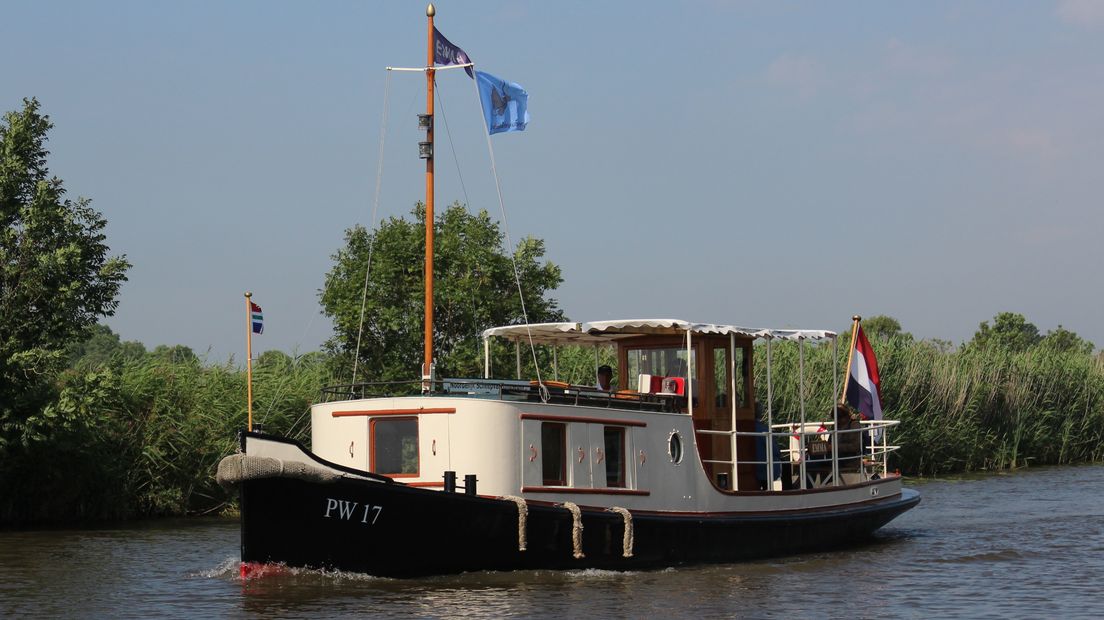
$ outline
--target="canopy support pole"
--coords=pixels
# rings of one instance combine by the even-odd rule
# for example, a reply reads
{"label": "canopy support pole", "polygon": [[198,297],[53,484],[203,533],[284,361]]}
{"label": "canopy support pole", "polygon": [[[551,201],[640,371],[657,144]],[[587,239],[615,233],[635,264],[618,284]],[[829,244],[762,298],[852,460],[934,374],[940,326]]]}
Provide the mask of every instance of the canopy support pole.
{"label": "canopy support pole", "polygon": [[693,363],[691,332],[688,328],[686,334],[687,358],[687,388],[688,412],[691,417],[693,416],[693,370],[692,361]]}
{"label": "canopy support pole", "polygon": [[767,363],[767,397],[768,401],[767,408],[767,423],[766,452],[769,486],[768,490],[773,490],[773,463],[774,442],[773,435],[772,402],[773,401],[771,367],[772,336],[766,339]]}
{"label": "canopy support pole", "polygon": [[805,403],[804,380],[804,336],[798,336],[799,356],[799,394],[800,416],[801,429],[799,446],[801,451],[800,454],[800,471],[801,483],[800,488],[804,490],[807,486],[806,469],[806,422]]}
{"label": "canopy support pole", "polygon": [[733,490],[739,491],[738,465],[738,443],[736,409],[736,384],[737,386],[735,335],[730,332],[730,345],[729,350],[731,379],[729,399],[731,426],[732,478],[733,482]]}
{"label": "canopy support pole", "polygon": [[484,378],[488,380],[491,376],[490,357],[490,342],[488,337],[484,337],[483,341],[484,357]]}

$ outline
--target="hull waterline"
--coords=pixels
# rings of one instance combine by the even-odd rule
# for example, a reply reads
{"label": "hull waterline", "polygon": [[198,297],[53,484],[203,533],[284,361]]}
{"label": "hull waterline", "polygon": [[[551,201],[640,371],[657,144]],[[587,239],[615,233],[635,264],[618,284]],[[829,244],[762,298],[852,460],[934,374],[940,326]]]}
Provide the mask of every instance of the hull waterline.
{"label": "hull waterline", "polygon": [[660,567],[689,563],[727,562],[832,548],[860,541],[901,513],[918,504],[920,494],[905,488],[901,494],[846,506],[808,511],[704,514],[633,511],[631,557],[626,557],[625,522],[620,514],[606,510],[582,508],[581,558],[575,557],[573,539],[574,522],[571,512],[559,504],[528,502],[525,520],[525,551],[519,551],[519,507],[512,501],[416,488],[399,484],[343,478],[330,485],[279,477],[246,480],[242,485],[242,563],[278,563],[294,566],[351,571],[381,576],[404,577],[480,570],[569,569],[596,568],[622,570]]}

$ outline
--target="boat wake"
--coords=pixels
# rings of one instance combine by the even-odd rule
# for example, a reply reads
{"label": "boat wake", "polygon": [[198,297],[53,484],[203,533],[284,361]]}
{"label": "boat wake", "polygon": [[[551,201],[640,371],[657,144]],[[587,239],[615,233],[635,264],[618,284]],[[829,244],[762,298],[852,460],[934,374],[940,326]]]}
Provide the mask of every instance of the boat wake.
{"label": "boat wake", "polygon": [[190,573],[189,577],[234,581],[239,581],[243,583],[284,579],[311,581],[319,580],[333,582],[356,581],[393,581],[393,579],[360,573],[335,570],[290,567],[283,564],[271,564],[249,563],[244,566],[238,557],[228,557],[213,568]]}
{"label": "boat wake", "polygon": [[217,579],[229,580],[238,578],[240,567],[240,560],[236,557],[228,557],[213,568],[189,573],[188,577],[196,578]]}

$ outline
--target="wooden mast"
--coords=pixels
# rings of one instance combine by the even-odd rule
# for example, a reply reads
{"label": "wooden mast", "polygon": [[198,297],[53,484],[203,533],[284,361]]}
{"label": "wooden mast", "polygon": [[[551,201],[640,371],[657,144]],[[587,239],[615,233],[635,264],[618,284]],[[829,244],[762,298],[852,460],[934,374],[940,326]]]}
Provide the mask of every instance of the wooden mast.
{"label": "wooden mast", "polygon": [[846,394],[850,376],[850,371],[853,359],[853,355],[855,348],[855,340],[859,324],[861,320],[861,316],[855,314],[852,318],[853,322],[852,335],[847,364],[845,368],[845,379],[843,389],[840,395],[840,405],[846,403]]}
{"label": "wooden mast", "polygon": [[424,289],[424,361],[422,371],[422,392],[429,391],[432,387],[433,339],[433,281],[434,247],[434,171],[433,148],[434,80],[435,76],[434,63],[434,24],[435,8],[433,4],[428,4],[426,11],[428,21],[427,30],[427,59],[426,70],[427,90],[426,113],[430,120],[426,139],[429,144],[429,152],[426,161],[425,240]]}
{"label": "wooden mast", "polygon": [[244,293],[247,319],[246,327],[247,337],[247,430],[252,432],[252,413],[253,405],[252,382],[252,355],[251,346],[252,324],[252,310],[251,297],[252,293],[248,291]]}

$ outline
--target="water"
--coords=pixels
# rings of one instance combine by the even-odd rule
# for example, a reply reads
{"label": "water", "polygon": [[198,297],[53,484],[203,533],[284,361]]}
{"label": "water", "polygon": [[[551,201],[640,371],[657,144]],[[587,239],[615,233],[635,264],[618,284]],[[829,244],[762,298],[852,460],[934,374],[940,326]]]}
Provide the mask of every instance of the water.
{"label": "water", "polygon": [[484,573],[410,580],[392,580],[350,574],[297,571],[242,582],[238,577],[238,523],[224,520],[163,521],[103,529],[0,532],[0,617],[391,617],[667,617],[896,618],[1096,618],[1104,615],[1104,466],[1037,469],[1018,473],[916,483],[924,498],[920,506],[883,528],[873,542],[850,550],[731,565],[686,567],[656,571],[621,573],[603,571]]}

